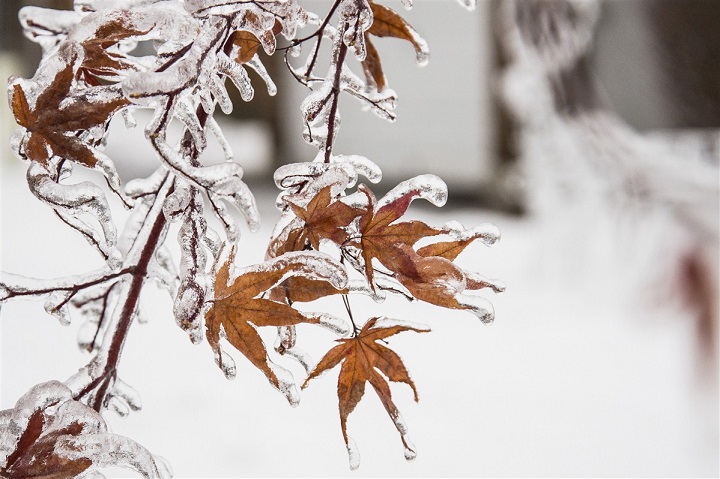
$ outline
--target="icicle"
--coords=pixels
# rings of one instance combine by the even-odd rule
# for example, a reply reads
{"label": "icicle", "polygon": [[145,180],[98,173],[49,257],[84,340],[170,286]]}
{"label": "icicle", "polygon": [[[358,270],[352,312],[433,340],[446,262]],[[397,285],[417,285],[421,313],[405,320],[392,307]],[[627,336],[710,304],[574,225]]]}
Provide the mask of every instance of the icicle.
{"label": "icicle", "polygon": [[223,150],[224,156],[225,161],[229,162],[233,161],[234,157],[233,151],[222,130],[217,122],[213,116],[209,116],[206,122],[206,127],[215,137]]}
{"label": "icicle", "polygon": [[247,102],[251,101],[254,95],[254,90],[250,82],[250,79],[245,69],[236,62],[230,59],[226,55],[219,53],[217,60],[217,67],[219,72],[229,77],[240,93],[243,100]]}
{"label": "icicle", "polygon": [[404,456],[407,461],[412,461],[416,458],[417,454],[415,447],[407,435],[402,435],[402,441],[404,445]]}
{"label": "icicle", "polygon": [[480,225],[471,229],[467,229],[460,223],[454,220],[452,220],[443,225],[442,229],[448,233],[452,237],[457,240],[480,239],[485,245],[492,245],[500,240],[500,233],[499,229],[496,225],[488,223]]}
{"label": "icicle", "polygon": [[121,111],[121,114],[123,118],[125,126],[128,129],[132,129],[136,127],[137,126],[137,122],[131,112],[130,108],[126,108]]}
{"label": "icicle", "polygon": [[348,437],[346,446],[348,454],[349,466],[351,470],[357,470],[360,465],[360,454],[357,446],[355,442],[352,438]]}
{"label": "icicle", "polygon": [[208,88],[220,107],[222,112],[228,115],[232,113],[234,106],[226,89],[223,82],[215,75],[211,75],[209,83],[207,85]]}
{"label": "icicle", "polygon": [[116,397],[112,396],[107,396],[104,407],[109,410],[115,412],[118,416],[122,417],[126,417],[129,415],[130,411],[126,404]]}
{"label": "icicle", "polygon": [[245,64],[253,69],[261,78],[266,84],[268,93],[271,96],[275,96],[277,93],[277,87],[267,71],[264,65],[257,54],[252,57],[252,59]]}
{"label": "icicle", "polygon": [[41,200],[52,207],[64,212],[68,215],[75,216],[85,213],[91,214],[98,222],[104,237],[104,243],[100,247],[101,251],[109,249],[116,244],[116,232],[107,201],[101,189],[93,183],[86,181],[73,185],[59,185],[51,179],[50,172],[37,162],[32,162],[27,172],[28,185],[32,193]]}
{"label": "icicle", "polygon": [[119,379],[116,379],[111,389],[109,394],[126,404],[129,409],[133,411],[139,411],[142,407],[141,399],[137,391],[126,383]]}
{"label": "icicle", "polygon": [[300,402],[300,397],[292,374],[286,369],[268,360],[268,366],[277,379],[278,384],[274,385],[286,398],[291,407],[297,407]]}
{"label": "icicle", "polygon": [[192,137],[196,148],[200,153],[204,151],[207,145],[207,140],[204,131],[196,114],[194,103],[191,98],[184,98],[177,102],[174,110],[174,114],[184,125]]}
{"label": "icicle", "polygon": [[221,348],[220,352],[215,354],[215,360],[216,364],[220,367],[226,379],[231,380],[235,378],[237,371],[235,363],[233,358],[223,350]]}
{"label": "icicle", "polygon": [[462,307],[472,312],[485,324],[491,324],[494,320],[495,315],[493,305],[485,299],[480,297],[461,294],[457,294],[455,298]]}
{"label": "icicle", "polygon": [[441,207],[446,203],[448,196],[447,186],[442,179],[434,175],[428,174],[424,174],[404,181],[399,184],[378,201],[376,208],[379,209],[392,202],[409,193],[413,193],[413,198],[421,198],[426,200],[436,206]]}

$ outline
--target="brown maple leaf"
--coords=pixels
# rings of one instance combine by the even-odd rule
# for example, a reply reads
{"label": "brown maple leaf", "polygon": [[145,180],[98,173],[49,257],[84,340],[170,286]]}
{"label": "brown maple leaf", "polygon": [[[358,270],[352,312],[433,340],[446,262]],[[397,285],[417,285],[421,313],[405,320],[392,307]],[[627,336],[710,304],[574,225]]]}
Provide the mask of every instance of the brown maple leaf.
{"label": "brown maple leaf", "polygon": [[[128,104],[127,100],[118,94],[108,101],[97,100],[101,95],[85,95],[81,101],[72,101],[70,91],[75,74],[73,65],[77,58],[77,53],[73,53],[66,66],[57,73],[48,87],[39,94],[33,107],[29,105],[25,92],[19,83],[12,84],[11,107],[17,122],[26,129],[28,133],[24,150],[27,158],[45,165],[53,155],[93,168],[96,164],[97,160],[93,149],[75,134],[105,124],[114,113]],[[104,90],[111,87],[98,86],[87,89],[97,91]]]}
{"label": "brown maple leaf", "polygon": [[129,56],[118,50],[111,49],[120,41],[144,35],[150,32],[152,28],[144,31],[136,29],[130,12],[118,10],[109,14],[105,12],[89,14],[95,16],[103,16],[104,23],[100,24],[94,34],[82,43],[85,53],[82,65],[80,70],[86,80],[90,80],[91,84],[95,84],[88,74],[109,77],[115,77],[122,72],[138,70],[135,61],[130,61]]}
{"label": "brown maple leaf", "polygon": [[332,269],[326,278],[314,277],[317,283],[327,283],[338,289],[343,288],[347,279],[341,266],[335,264],[331,257],[318,253],[296,252],[283,255],[256,266],[245,268],[244,272],[228,283],[231,265],[234,257],[234,251],[217,272],[215,282],[215,298],[205,317],[208,342],[218,357],[222,368],[222,353],[219,342],[222,330],[230,344],[243,354],[252,364],[263,372],[274,387],[286,393],[286,385],[282,384],[276,373],[279,368],[268,357],[266,346],[256,328],[265,326],[286,327],[303,323],[314,324],[322,324],[328,318],[323,315],[301,312],[284,303],[261,297],[289,277],[313,274],[313,270],[324,267]]}
{"label": "brown maple leaf", "polygon": [[319,251],[320,239],[328,239],[341,246],[348,238],[348,234],[345,229],[354,219],[363,214],[365,210],[352,207],[338,200],[333,201],[331,194],[332,185],[328,185],[320,190],[311,200],[305,208],[288,201],[289,205],[295,214],[303,223],[302,228],[294,239],[294,250],[302,250],[307,242],[314,249]]}
{"label": "brown maple leaf", "polygon": [[413,45],[419,62],[425,62],[428,54],[427,45],[414,28],[393,9],[370,1],[370,6],[373,13],[373,23],[365,33],[366,57],[362,62],[362,66],[369,83],[376,85],[378,91],[382,91],[387,83],[382,67],[379,54],[370,39],[369,34],[379,37],[392,37],[408,41]]}
{"label": "brown maple leaf", "polygon": [[422,238],[444,233],[441,229],[434,228],[419,220],[393,223],[404,215],[413,199],[419,195],[419,191],[413,190],[406,193],[376,209],[377,202],[373,193],[362,184],[358,189],[366,195],[369,203],[368,208],[359,221],[360,246],[365,263],[365,271],[368,281],[373,285],[373,274],[372,259],[376,258],[386,267],[396,273],[408,274],[408,268],[412,269],[412,261],[408,257],[403,246],[411,247]]}
{"label": "brown maple leaf", "polygon": [[366,32],[365,36],[366,54],[365,58],[361,63],[368,84],[375,87],[377,91],[382,91],[388,83],[384,73],[379,53],[370,39],[370,37]]}
{"label": "brown maple leaf", "polygon": [[417,389],[399,355],[384,345],[378,342],[404,331],[427,332],[429,329],[398,323],[394,323],[387,326],[377,325],[378,321],[385,318],[374,317],[370,319],[358,333],[351,338],[338,340],[339,344],[326,353],[302,385],[303,390],[312,379],[342,363],[338,379],[338,389],[339,409],[342,434],[351,457],[351,467],[355,467],[351,443],[347,433],[347,419],[363,397],[366,383],[370,383],[401,435],[407,459],[413,459],[415,455],[414,447],[407,437],[407,429],[392,398],[390,388],[386,378],[391,381],[405,383],[413,390],[415,402],[419,401]]}

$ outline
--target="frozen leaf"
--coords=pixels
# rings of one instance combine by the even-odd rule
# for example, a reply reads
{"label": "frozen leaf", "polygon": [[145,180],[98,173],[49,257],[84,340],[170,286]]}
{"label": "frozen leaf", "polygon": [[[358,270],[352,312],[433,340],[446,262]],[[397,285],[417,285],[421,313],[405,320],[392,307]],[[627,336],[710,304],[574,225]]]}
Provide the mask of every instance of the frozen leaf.
{"label": "frozen leaf", "polygon": [[342,363],[338,379],[338,392],[341,429],[348,451],[351,470],[357,468],[359,464],[357,449],[347,433],[347,419],[364,395],[366,382],[371,384],[400,433],[405,449],[412,451],[412,457],[406,452],[406,458],[410,459],[414,458],[414,447],[407,440],[407,427],[400,417],[399,411],[392,400],[391,392],[386,377],[389,381],[406,383],[413,390],[415,401],[419,400],[417,390],[400,357],[392,350],[378,342],[404,331],[427,332],[428,329],[401,323],[389,323],[377,325],[385,318],[371,318],[361,330],[351,338],[338,340],[339,344],[326,353],[302,385],[304,389],[310,380]]}
{"label": "frozen leaf", "polygon": [[332,185],[328,185],[318,192],[305,208],[288,201],[288,203],[295,214],[302,221],[303,225],[299,230],[291,232],[289,238],[292,238],[292,244],[289,242],[279,249],[280,252],[289,251],[298,251],[304,249],[307,243],[315,250],[319,250],[321,239],[327,239],[338,245],[344,244],[348,239],[348,234],[345,228],[356,218],[362,214],[363,210],[350,207],[342,202],[331,198],[331,191]]}
{"label": "frozen leaf", "polygon": [[[12,111],[18,124],[27,131],[20,145],[20,154],[33,161],[48,167],[51,157],[56,156],[98,170],[105,175],[111,188],[119,194],[120,181],[112,162],[84,140],[80,133],[105,125],[115,112],[126,106],[128,102],[116,86],[99,86],[85,89],[81,102],[72,97],[71,90],[81,54],[70,44],[63,44],[58,51],[56,61],[47,63],[34,80],[11,79],[8,89]],[[28,90],[34,94],[37,89],[42,89],[34,98],[34,102],[29,101]],[[47,86],[39,83],[52,75]]]}
{"label": "frozen leaf", "polygon": [[116,466],[133,469],[147,478],[170,477],[164,464],[160,463],[144,448],[129,438],[110,433],[104,420],[96,411],[81,403],[73,400],[70,389],[56,380],[36,386],[20,399],[12,410],[2,412],[8,423],[0,438],[0,476],[10,479],[33,477],[56,478],[87,476],[98,468]]}
{"label": "frozen leaf", "polygon": [[287,376],[277,377],[281,369],[271,361],[267,354],[267,348],[257,331],[258,327],[269,326],[282,327],[304,323],[324,325],[327,321],[322,315],[301,312],[284,303],[277,302],[261,297],[268,291],[289,277],[299,276],[327,282],[339,289],[344,287],[347,281],[345,270],[328,256],[317,253],[298,252],[286,254],[262,264],[246,268],[233,279],[229,275],[234,256],[233,252],[216,273],[214,299],[205,316],[208,342],[215,352],[221,367],[223,359],[219,344],[222,330],[229,342],[265,374],[271,384],[286,395],[291,404],[295,401],[294,388],[290,387]]}
{"label": "frozen leaf", "polygon": [[386,267],[393,271],[403,270],[403,263],[408,261],[404,255],[397,256],[402,250],[398,249],[398,245],[406,245],[411,246],[423,238],[443,233],[440,229],[434,228],[420,221],[395,222],[404,215],[413,199],[423,196],[421,188],[404,188],[393,190],[378,203],[373,193],[362,184],[359,189],[367,196],[369,205],[365,214],[361,217],[359,225],[360,239],[360,246],[365,263],[365,274],[371,284],[373,283],[373,272],[372,259],[376,258]]}
{"label": "frozen leaf", "polygon": [[373,17],[373,22],[371,26],[368,30],[369,33],[379,37],[392,37],[402,39],[411,43],[415,49],[417,64],[424,65],[428,62],[429,54],[429,48],[426,42],[411,25],[404,20],[397,12],[388,7],[370,1],[370,5],[372,9]]}

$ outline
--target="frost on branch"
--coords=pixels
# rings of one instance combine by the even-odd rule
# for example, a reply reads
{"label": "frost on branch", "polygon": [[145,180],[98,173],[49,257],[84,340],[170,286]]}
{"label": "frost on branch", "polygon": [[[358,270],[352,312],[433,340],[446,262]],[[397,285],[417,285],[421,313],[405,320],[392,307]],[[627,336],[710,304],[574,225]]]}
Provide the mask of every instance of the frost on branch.
{"label": "frost on branch", "polygon": [[[427,327],[375,317],[361,324],[353,315],[349,298],[360,293],[380,302],[391,295],[473,313],[485,322],[493,321],[492,305],[474,292],[481,289],[503,290],[502,284],[456,266],[456,257],[475,240],[491,246],[500,236],[491,224],[468,229],[453,221],[439,227],[404,218],[411,202],[420,197],[439,207],[447,201],[447,187],[437,176],[421,175],[401,183],[380,199],[362,181],[377,183],[383,177],[379,166],[366,157],[333,151],[340,125],[339,96],[349,94],[383,119],[394,121],[397,94],[389,87],[375,39],[389,37],[401,39],[414,50],[418,65],[427,63],[430,49],[417,30],[394,10],[375,0],[332,0],[320,14],[305,9],[298,0],[75,0],[73,12],[26,6],[19,14],[26,36],[41,45],[44,57],[32,79],[11,78],[8,84],[9,103],[19,127],[10,144],[18,157],[27,163],[28,189],[99,253],[106,266],[77,276],[42,281],[4,273],[0,282],[0,302],[19,297],[41,298],[46,311],[65,325],[79,315],[78,345],[93,357],[63,384],[55,382],[38,385],[11,410],[0,412],[2,476],[88,477],[107,464],[129,467],[150,478],[168,475],[165,466],[132,440],[108,433],[100,414],[107,408],[122,416],[141,407],[140,395],[118,377],[118,366],[130,326],[141,318],[140,299],[151,280],[171,294],[173,319],[195,344],[206,338],[217,364],[228,379],[237,376],[238,366],[226,350],[241,352],[293,406],[300,400],[296,377],[280,363],[290,357],[300,362],[311,379],[342,362],[338,386],[341,427],[352,469],[360,466],[358,449],[347,433],[346,420],[362,397],[367,382],[375,389],[400,435],[407,460],[416,456],[404,422],[391,397],[388,382],[405,382],[418,395],[400,357],[387,346],[387,338],[404,331],[427,332]],[[251,101],[257,87],[248,71],[254,70],[271,96],[278,90],[263,63],[265,57],[282,51],[290,74],[311,91],[299,107],[306,140],[319,148],[313,161],[289,163],[275,171],[274,181],[281,190],[276,203],[281,212],[262,263],[243,267],[233,263],[243,218],[250,232],[259,229],[258,207],[215,115],[234,110],[228,88],[236,88],[243,102]],[[155,173],[122,185],[113,160],[104,153],[110,121],[119,115],[129,129],[137,126],[132,113],[147,109],[151,119],[141,126],[157,160]],[[311,355],[302,350],[301,324],[319,326],[341,339],[314,368]],[[342,301],[349,320],[322,311],[298,310],[297,303],[311,303],[325,297]],[[118,229],[111,208],[115,202],[130,210],[124,225]],[[73,173],[82,168],[94,171],[99,181],[74,181]],[[212,137],[223,147],[220,158],[210,158],[206,151]],[[277,336],[271,349],[258,331],[267,327]],[[171,123],[183,127],[178,143],[169,139]],[[169,241],[179,244],[179,257],[174,259]],[[472,8],[475,0],[461,0],[461,4]],[[213,216],[220,223],[216,230],[211,227]],[[352,70],[361,67],[365,78]],[[402,0],[408,10],[413,1]]]}

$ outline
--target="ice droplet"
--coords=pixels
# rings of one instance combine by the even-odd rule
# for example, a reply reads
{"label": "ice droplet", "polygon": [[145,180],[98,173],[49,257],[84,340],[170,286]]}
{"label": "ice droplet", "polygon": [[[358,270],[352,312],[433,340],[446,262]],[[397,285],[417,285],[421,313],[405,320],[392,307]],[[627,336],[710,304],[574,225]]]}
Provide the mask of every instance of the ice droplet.
{"label": "ice droplet", "polygon": [[457,294],[455,298],[462,307],[472,312],[485,324],[490,324],[494,321],[495,315],[493,305],[487,300],[480,297],[461,294]]}
{"label": "ice droplet", "polygon": [[357,446],[355,442],[352,438],[348,437],[346,446],[348,454],[349,466],[351,470],[357,470],[360,465],[360,454]]}
{"label": "ice droplet", "polygon": [[407,461],[412,461],[417,457],[417,453],[414,445],[407,435],[408,434],[403,434],[402,439],[404,446],[404,456]]}
{"label": "ice droplet", "polygon": [[220,367],[226,379],[231,380],[235,378],[237,371],[235,363],[233,358],[223,350],[221,348],[220,352],[216,352],[215,356],[215,360],[216,364]]}

